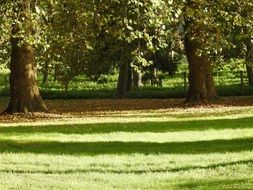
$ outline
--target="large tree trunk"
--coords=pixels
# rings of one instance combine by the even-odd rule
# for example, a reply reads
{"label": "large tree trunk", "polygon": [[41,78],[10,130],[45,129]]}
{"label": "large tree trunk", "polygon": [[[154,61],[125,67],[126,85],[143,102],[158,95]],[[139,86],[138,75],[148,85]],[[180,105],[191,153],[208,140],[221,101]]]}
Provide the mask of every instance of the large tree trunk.
{"label": "large tree trunk", "polygon": [[[201,52],[201,55],[199,52],[204,50],[204,42],[208,40],[205,36],[203,31],[206,26],[202,23],[197,21],[202,18],[195,18],[188,14],[187,10],[195,10],[196,12],[202,11],[201,2],[188,0],[185,4],[185,24],[184,28],[186,33],[184,39],[185,51],[189,65],[189,87],[187,101],[206,102],[211,101],[217,98],[217,95],[213,79],[213,73],[212,66],[205,52]],[[193,15],[199,15],[195,14]]]}
{"label": "large tree trunk", "polygon": [[119,72],[119,74],[117,86],[116,98],[121,99],[126,98],[127,94],[128,79],[129,71],[128,73],[129,69],[129,65],[128,62],[124,61],[122,61],[120,65]]}
{"label": "large tree trunk", "polygon": [[253,86],[253,42],[252,44],[251,39],[248,39],[246,43],[248,44],[246,44],[247,46],[247,51],[246,60],[247,64],[246,65],[247,73],[249,84],[249,85]]}
{"label": "large tree trunk", "polygon": [[207,57],[204,55],[200,55],[202,56],[197,55],[197,52],[199,48],[199,43],[194,40],[190,40],[187,36],[185,39],[185,50],[187,57],[189,65],[189,88],[187,100],[190,101],[200,101],[204,102],[213,100],[217,98],[217,95],[214,84],[212,70],[212,66],[209,61]]}
{"label": "large tree trunk", "polygon": [[[33,112],[48,111],[47,107],[43,102],[41,98],[37,84],[37,73],[35,61],[34,51],[32,46],[25,42],[21,42],[23,39],[16,37],[12,37],[11,41],[12,51],[11,56],[10,71],[11,69],[10,78],[10,84],[11,96],[9,104],[6,110],[7,113],[24,112]],[[20,20],[25,28],[25,32],[29,35],[32,31],[30,17],[30,0],[23,0],[20,5],[21,13]],[[16,25],[14,24],[12,32],[13,35],[17,34],[21,29]]]}

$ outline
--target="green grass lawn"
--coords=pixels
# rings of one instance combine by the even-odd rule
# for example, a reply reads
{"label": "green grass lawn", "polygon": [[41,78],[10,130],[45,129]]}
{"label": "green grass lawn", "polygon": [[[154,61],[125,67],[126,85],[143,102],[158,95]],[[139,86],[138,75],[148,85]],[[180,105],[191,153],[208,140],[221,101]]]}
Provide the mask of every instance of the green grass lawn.
{"label": "green grass lawn", "polygon": [[[42,73],[39,73],[38,77],[38,81],[40,89],[41,94],[44,99],[99,99],[114,98],[116,93],[118,74],[110,75],[109,74],[107,83],[99,84],[82,75],[76,77],[70,82],[68,91],[66,93],[64,85],[54,80],[54,76],[52,75],[49,76],[49,80],[47,84],[42,84]],[[155,98],[157,99],[178,98],[185,98],[187,94],[188,83],[186,88],[184,85],[184,79],[182,71],[178,71],[174,76],[167,76],[163,80],[163,87],[151,86],[149,83],[147,86],[143,86],[139,88],[133,88],[132,91],[127,93],[127,98],[140,98],[144,99],[148,98],[151,99]],[[226,72],[214,73],[214,80],[217,92],[220,96],[247,96],[245,95],[251,96],[253,93],[253,87],[248,85],[248,81],[245,70],[243,81],[245,85],[241,86],[240,71]],[[2,72],[0,70],[0,96],[10,96],[10,93],[8,81],[8,71]]]}
{"label": "green grass lawn", "polygon": [[21,190],[46,189],[50,190],[57,189],[82,189],[130,189],[134,190],[138,189],[191,190],[221,190],[248,190],[253,188],[253,107],[228,107],[226,108],[195,108],[177,109],[116,112],[73,118],[50,121],[40,121],[33,123],[18,123],[0,124],[0,190],[17,189]]}

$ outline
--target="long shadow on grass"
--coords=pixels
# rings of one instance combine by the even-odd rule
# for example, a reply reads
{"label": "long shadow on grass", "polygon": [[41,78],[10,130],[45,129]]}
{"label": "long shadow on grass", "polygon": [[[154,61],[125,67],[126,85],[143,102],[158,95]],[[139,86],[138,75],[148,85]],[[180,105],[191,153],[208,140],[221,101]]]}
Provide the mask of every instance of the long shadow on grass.
{"label": "long shadow on grass", "polygon": [[201,131],[213,129],[213,130],[230,129],[234,129],[253,128],[253,117],[244,117],[246,118],[231,119],[209,120],[180,121],[166,122],[143,122],[121,123],[110,123],[78,124],[74,124],[43,126],[27,126],[5,127],[0,127],[0,133],[51,133],[74,134],[87,134],[100,133],[123,132],[152,132],[157,133],[177,131]]}
{"label": "long shadow on grass", "polygon": [[[223,179],[217,180],[219,179],[213,180],[215,179],[205,180],[195,180],[193,179],[183,183],[176,185],[177,188],[175,189],[186,190],[251,190],[253,185],[252,179],[250,178],[246,179]],[[170,187],[170,184],[168,184],[168,187]]]}
{"label": "long shadow on grass", "polygon": [[45,141],[46,142],[38,141],[32,142],[16,141],[0,140],[0,152],[30,153],[55,154],[59,155],[64,154],[68,155],[75,154],[93,155],[112,154],[130,154],[134,153],[151,154],[193,154],[206,153],[204,154],[213,153],[235,152],[246,151],[253,151],[253,138],[249,138],[245,139],[218,140],[206,141],[184,142],[153,143],[155,142],[119,142],[115,141],[111,142],[67,142]]}

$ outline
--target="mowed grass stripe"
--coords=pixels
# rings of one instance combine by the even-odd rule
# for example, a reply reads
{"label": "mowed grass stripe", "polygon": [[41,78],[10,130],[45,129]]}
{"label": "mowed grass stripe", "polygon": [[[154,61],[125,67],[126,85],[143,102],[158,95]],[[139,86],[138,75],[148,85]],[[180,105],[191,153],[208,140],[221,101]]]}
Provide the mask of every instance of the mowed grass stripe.
{"label": "mowed grass stripe", "polygon": [[177,172],[181,172],[195,170],[209,170],[230,167],[245,167],[245,172],[253,166],[253,152],[245,151],[244,152],[234,153],[227,153],[199,154],[192,155],[184,154],[177,155],[155,154],[145,155],[141,154],[123,155],[111,155],[103,156],[105,155],[95,156],[77,156],[63,155],[59,156],[42,154],[38,155],[34,154],[16,153],[6,153],[0,155],[0,173],[29,173],[60,174],[83,173],[95,172],[102,173],[110,173],[121,174],[154,172],[152,173]]}
{"label": "mowed grass stripe", "polygon": [[53,132],[51,133],[36,132],[32,133],[28,132],[29,133],[8,133],[0,134],[0,140],[24,141],[27,142],[46,141],[69,142],[105,142],[109,141],[130,142],[136,142],[134,141],[143,142],[156,142],[160,143],[169,142],[183,142],[204,141],[217,140],[222,139],[226,140],[240,138],[253,138],[253,128],[244,128],[242,129],[229,129],[213,130],[213,129],[201,131],[185,131],[165,132],[161,133],[155,132],[120,132],[89,134],[75,134],[75,131],[73,134],[69,130],[69,134],[63,133],[58,132],[58,133]]}
{"label": "mowed grass stripe", "polygon": [[242,118],[226,119],[204,119],[185,121],[180,119],[169,121],[163,121],[149,122],[148,120],[139,122],[130,122],[96,123],[96,119],[94,119],[93,123],[88,123],[70,124],[57,124],[57,122],[51,125],[43,125],[39,124],[28,126],[0,126],[0,134],[11,133],[48,133],[76,134],[108,133],[117,132],[129,132],[133,133],[138,132],[146,132],[161,133],[165,132],[186,131],[200,131],[211,130],[238,129],[253,128],[253,117],[240,117]]}
{"label": "mowed grass stripe", "polygon": [[240,169],[236,168],[239,175],[224,175],[224,173],[232,173],[236,171],[233,167],[221,170],[211,170],[207,173],[203,170],[198,170],[188,172],[166,173],[154,173],[132,174],[97,173],[79,174],[80,173],[72,174],[46,174],[36,173],[14,174],[7,173],[0,174],[0,179],[2,182],[0,186],[3,190],[9,187],[8,189],[49,189],[59,189],[63,190],[72,189],[76,190],[87,189],[100,189],[102,188],[107,190],[120,189],[124,190],[145,189],[152,190],[157,189],[167,190],[165,189],[174,190],[185,190],[194,189],[202,190],[206,189],[215,190],[217,189],[222,190],[251,190],[253,182],[252,175],[248,175],[249,173],[244,174],[244,169]]}

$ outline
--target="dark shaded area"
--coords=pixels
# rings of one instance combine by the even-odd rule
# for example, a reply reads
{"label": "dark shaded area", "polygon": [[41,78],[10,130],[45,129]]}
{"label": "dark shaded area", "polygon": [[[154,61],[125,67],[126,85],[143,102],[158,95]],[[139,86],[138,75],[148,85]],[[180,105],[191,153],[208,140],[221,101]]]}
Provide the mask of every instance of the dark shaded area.
{"label": "dark shaded area", "polygon": [[193,180],[190,182],[183,183],[178,185],[177,186],[178,189],[197,190],[220,190],[248,190],[252,189],[253,184],[252,179],[236,179],[238,180],[232,179],[230,180],[228,179],[224,180],[207,180],[203,181],[197,180]]}
{"label": "dark shaded area", "polygon": [[121,123],[114,123],[76,124],[59,125],[43,126],[27,126],[5,127],[0,127],[0,133],[11,133],[15,134],[22,133],[50,133],[73,134],[94,134],[101,133],[124,132],[150,132],[157,133],[168,132],[191,131],[200,131],[211,130],[236,129],[253,128],[253,117],[246,117],[244,118],[232,119],[210,120],[196,120],[192,121],[158,122],[143,122]]}
{"label": "dark shaded area", "polygon": [[[41,92],[41,96],[45,99],[110,99],[115,98],[115,89],[109,89],[89,90],[70,90],[66,93],[64,90],[58,89],[57,90],[53,89],[42,88]],[[182,84],[182,88],[173,88],[143,87],[127,93],[127,98],[134,99],[136,98],[141,99],[156,99],[181,98],[185,98],[186,92]],[[219,96],[228,96],[226,97],[235,96],[251,96],[253,93],[253,86],[243,86],[243,94],[241,88],[239,80],[237,85],[217,86],[217,92]],[[10,96],[10,93],[8,89],[1,89],[0,95],[6,97]],[[249,102],[249,105],[252,105],[252,102]]]}
{"label": "dark shaded area", "polygon": [[[242,160],[231,162],[220,163],[216,163],[205,166],[191,166],[175,168],[168,170],[169,171],[173,172],[186,171],[200,169],[215,169],[221,167],[226,167],[236,165],[252,165],[253,167],[253,159],[248,159],[250,160]],[[157,172],[161,172],[163,171],[159,171]]]}
{"label": "dark shaded area", "polygon": [[180,142],[169,142],[165,143],[147,142],[119,142],[115,141],[109,142],[64,142],[48,141],[44,142],[36,141],[32,142],[3,140],[0,141],[0,152],[3,153],[7,152],[22,153],[50,154],[63,155],[73,155],[71,154],[80,155],[89,155],[112,154],[132,154],[136,153],[149,154],[195,154],[206,153],[204,154],[213,153],[238,152],[245,151],[253,151],[253,138],[249,138],[247,139],[216,140],[208,141]]}

